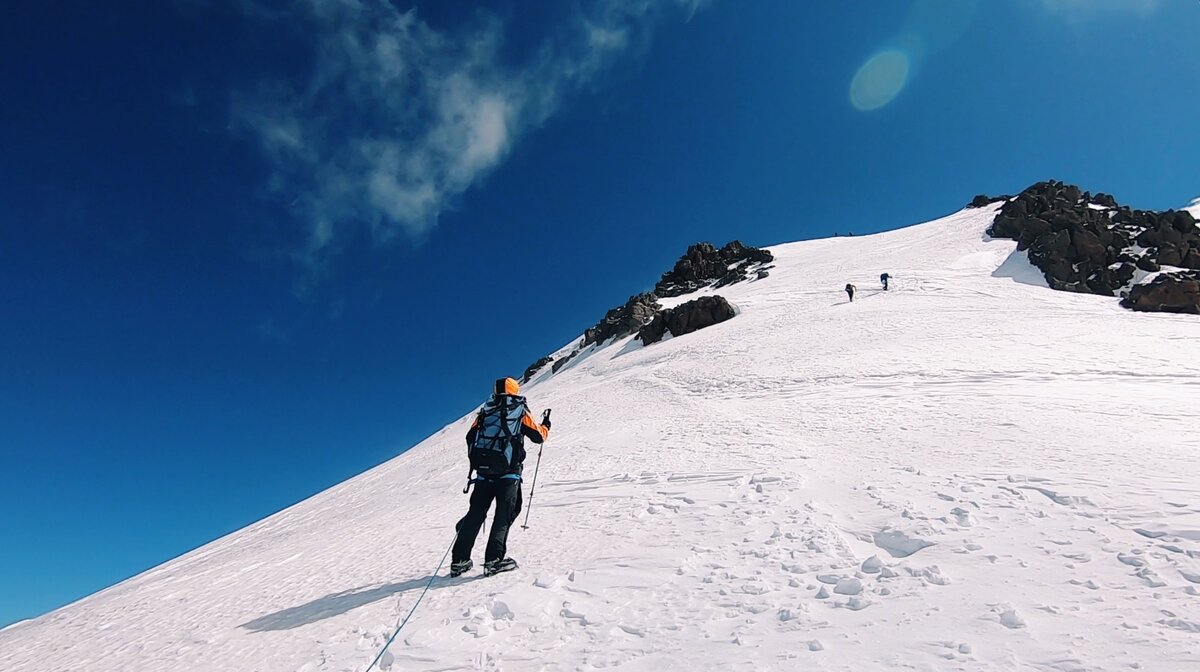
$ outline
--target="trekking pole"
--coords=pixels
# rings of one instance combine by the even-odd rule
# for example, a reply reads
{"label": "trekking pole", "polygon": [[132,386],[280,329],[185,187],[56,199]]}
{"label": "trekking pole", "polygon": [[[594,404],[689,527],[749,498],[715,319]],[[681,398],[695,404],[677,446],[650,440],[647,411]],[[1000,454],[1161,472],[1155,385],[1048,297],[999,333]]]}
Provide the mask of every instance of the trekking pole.
{"label": "trekking pole", "polygon": [[[529,505],[526,511],[526,518],[521,529],[528,529],[528,521],[532,508],[534,493],[535,493],[537,477],[540,466],[540,461],[545,443],[539,447],[538,457],[535,466],[535,471],[533,481],[531,485]],[[548,409],[544,412],[542,420],[543,424],[550,420],[551,409]]]}

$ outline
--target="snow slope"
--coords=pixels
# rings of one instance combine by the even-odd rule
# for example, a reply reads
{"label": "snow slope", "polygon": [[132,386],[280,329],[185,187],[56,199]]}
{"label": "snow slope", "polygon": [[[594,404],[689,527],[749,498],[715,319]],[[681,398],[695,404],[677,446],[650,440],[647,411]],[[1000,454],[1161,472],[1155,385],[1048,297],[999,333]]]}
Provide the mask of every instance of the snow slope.
{"label": "snow slope", "polygon": [[[732,321],[648,347],[619,341],[526,388],[534,408],[554,407],[556,423],[543,460],[530,530],[513,529],[509,548],[523,569],[493,578],[438,579],[383,663],[392,670],[904,670],[1195,670],[1200,668],[1200,325],[1196,317],[1126,312],[1114,299],[1050,291],[1011,242],[985,239],[995,205],[885,234],[778,245],[770,278],[721,290],[741,311]],[[465,511],[464,417],[397,458],[255,525],[75,604],[0,632],[0,671],[361,671],[415,599],[452,539],[454,521]],[[877,275],[886,269],[895,277],[892,292],[877,292]],[[852,305],[840,288],[849,280],[861,289]]]}

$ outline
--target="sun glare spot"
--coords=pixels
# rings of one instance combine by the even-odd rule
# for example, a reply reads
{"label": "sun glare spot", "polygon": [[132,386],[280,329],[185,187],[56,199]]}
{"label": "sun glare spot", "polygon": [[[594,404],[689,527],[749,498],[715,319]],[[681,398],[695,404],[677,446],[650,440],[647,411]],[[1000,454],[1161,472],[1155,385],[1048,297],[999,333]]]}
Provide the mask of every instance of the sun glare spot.
{"label": "sun glare spot", "polygon": [[909,57],[905,52],[897,50],[887,50],[874,55],[861,66],[853,78],[850,87],[850,101],[855,108],[862,111],[876,110],[887,105],[898,95],[905,85],[910,71]]}

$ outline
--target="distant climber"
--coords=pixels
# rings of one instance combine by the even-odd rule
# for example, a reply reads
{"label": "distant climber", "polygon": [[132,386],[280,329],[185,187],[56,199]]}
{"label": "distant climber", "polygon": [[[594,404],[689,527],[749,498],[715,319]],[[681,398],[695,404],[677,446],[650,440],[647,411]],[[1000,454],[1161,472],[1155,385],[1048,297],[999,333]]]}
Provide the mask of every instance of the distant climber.
{"label": "distant climber", "polygon": [[518,564],[506,555],[508,530],[519,514],[522,506],[521,477],[525,456],[524,437],[541,445],[548,436],[551,424],[548,411],[540,424],[534,420],[520,391],[518,382],[511,378],[502,378],[496,381],[493,395],[478,412],[466,437],[471,470],[474,474],[467,486],[474,486],[468,513],[457,524],[458,534],[452,552],[451,577],[458,576],[472,568],[471,551],[493,501],[497,504],[485,552],[484,572],[486,576],[515,569]]}
{"label": "distant climber", "polygon": [[845,287],[845,290],[849,298],[850,303],[854,301],[854,295],[856,291],[856,287],[852,284],[848,283]]}
{"label": "distant climber", "polygon": [[890,277],[889,273],[885,272],[886,273],[881,274],[880,279],[884,292],[888,290]]}

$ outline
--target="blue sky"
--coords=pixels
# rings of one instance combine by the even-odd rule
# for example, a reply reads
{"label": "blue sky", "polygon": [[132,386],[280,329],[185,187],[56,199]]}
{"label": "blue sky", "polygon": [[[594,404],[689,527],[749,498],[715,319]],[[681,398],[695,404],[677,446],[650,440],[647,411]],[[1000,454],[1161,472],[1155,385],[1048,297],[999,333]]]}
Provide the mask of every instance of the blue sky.
{"label": "blue sky", "polygon": [[[259,519],[395,455],[483,400],[494,377],[519,374],[528,363],[569,340],[629,294],[648,288],[691,241],[741,239],[754,245],[888,229],[947,214],[978,193],[1012,192],[1051,176],[1110,193],[1140,208],[1179,207],[1200,194],[1195,110],[1200,109],[1200,3],[1178,1],[1044,0],[807,3],[786,1],[580,0],[571,3],[453,2],[177,0],[139,3],[19,3],[0,24],[0,297],[0,624],[46,612]],[[497,281],[520,286],[528,300],[518,319],[488,299]]]}

